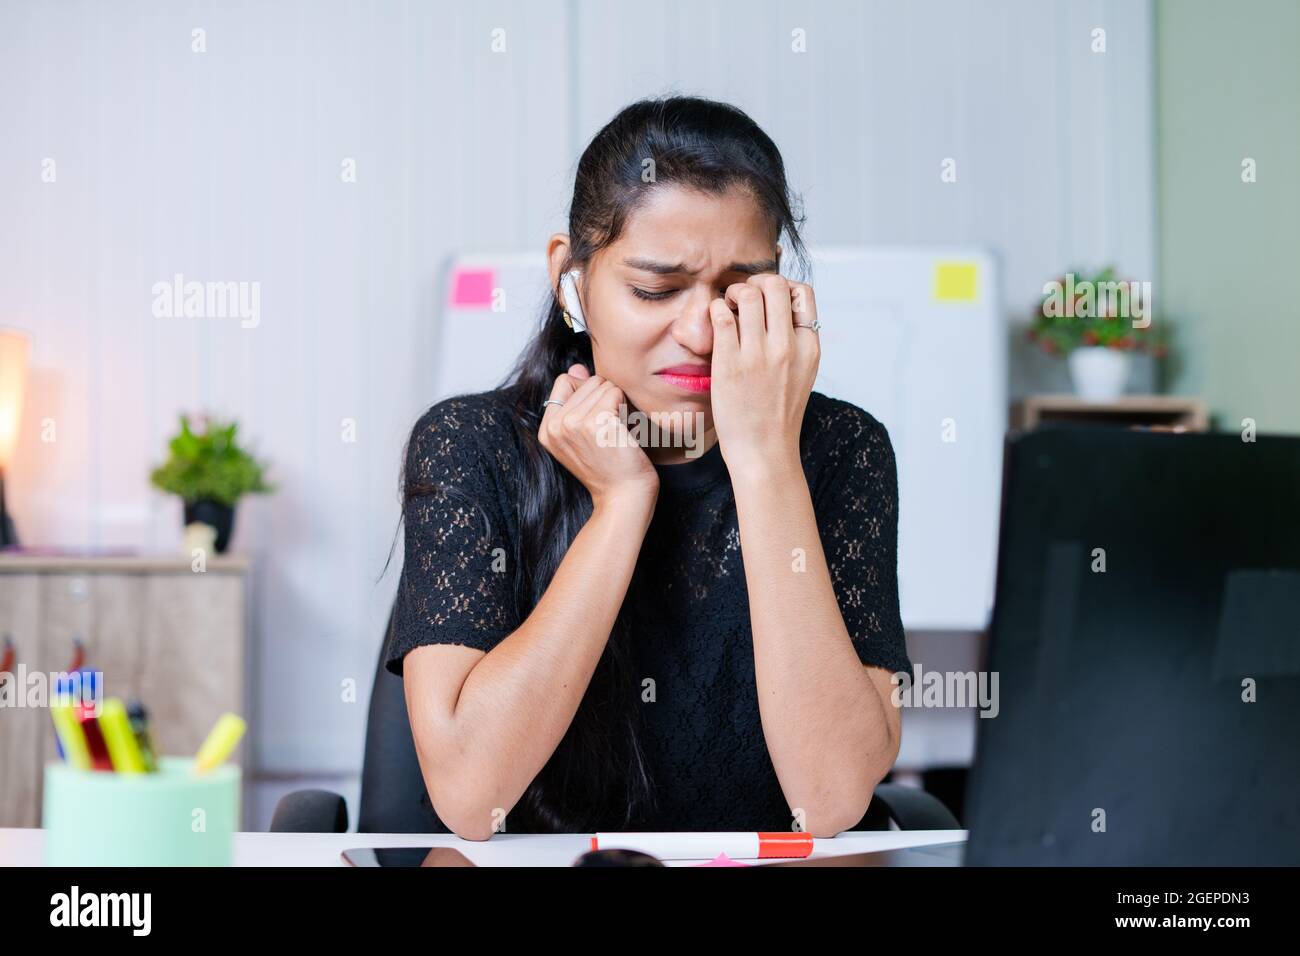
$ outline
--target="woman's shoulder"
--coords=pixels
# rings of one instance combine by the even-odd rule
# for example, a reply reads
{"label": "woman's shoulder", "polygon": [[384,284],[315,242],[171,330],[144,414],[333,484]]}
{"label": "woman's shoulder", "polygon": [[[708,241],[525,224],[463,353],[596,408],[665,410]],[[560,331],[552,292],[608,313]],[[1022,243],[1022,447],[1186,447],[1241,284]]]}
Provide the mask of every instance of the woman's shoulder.
{"label": "woman's shoulder", "polygon": [[413,429],[413,433],[436,432],[464,432],[475,435],[485,434],[489,436],[502,433],[511,428],[510,414],[512,403],[509,392],[505,389],[495,389],[472,393],[463,393],[444,398],[430,405],[420,416]]}
{"label": "woman's shoulder", "polygon": [[847,454],[864,447],[879,449],[892,456],[892,448],[887,428],[867,410],[847,401],[812,390],[806,410],[801,438],[805,454],[828,464],[835,464]]}
{"label": "woman's shoulder", "polygon": [[419,417],[411,430],[407,453],[408,469],[419,469],[437,461],[466,461],[483,456],[504,467],[515,444],[511,394],[505,389],[495,389],[472,393],[463,393],[444,398],[432,404]]}

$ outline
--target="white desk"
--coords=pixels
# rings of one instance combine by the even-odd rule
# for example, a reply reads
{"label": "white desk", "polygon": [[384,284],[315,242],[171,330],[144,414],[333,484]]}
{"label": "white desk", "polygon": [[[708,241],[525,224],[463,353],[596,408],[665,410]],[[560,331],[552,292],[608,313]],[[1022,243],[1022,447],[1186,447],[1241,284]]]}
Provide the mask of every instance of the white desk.
{"label": "white desk", "polygon": [[[342,866],[341,851],[361,847],[439,846],[456,848],[478,866],[568,866],[590,847],[590,835],[557,835],[497,834],[484,842],[469,842],[448,834],[337,834],[240,832],[235,835],[235,865],[240,866]],[[922,831],[855,831],[815,842],[814,856],[839,855],[966,840],[966,830],[926,830]],[[39,866],[43,861],[44,832],[40,829],[0,828],[0,867]],[[670,861],[668,866],[695,866],[699,861]]]}

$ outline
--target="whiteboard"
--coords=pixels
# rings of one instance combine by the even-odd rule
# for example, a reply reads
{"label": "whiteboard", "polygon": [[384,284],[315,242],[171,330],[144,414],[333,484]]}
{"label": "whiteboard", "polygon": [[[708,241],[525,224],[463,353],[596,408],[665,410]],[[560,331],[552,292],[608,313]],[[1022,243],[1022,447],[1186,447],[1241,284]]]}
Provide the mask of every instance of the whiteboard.
{"label": "whiteboard", "polygon": [[[1006,416],[1006,341],[996,260],[985,250],[969,247],[826,247],[809,248],[823,350],[815,390],[865,408],[888,428],[897,459],[899,484],[899,593],[904,627],[928,630],[982,630],[987,626],[994,592],[1003,440]],[[437,334],[437,398],[492,388],[502,380],[540,321],[548,290],[544,256],[538,251],[454,256],[445,269]]]}
{"label": "whiteboard", "polygon": [[[987,626],[994,592],[1003,445],[1006,417],[1006,334],[1000,308],[999,280],[995,259],[986,251],[969,248],[839,248],[815,250],[813,284],[821,323],[822,359],[815,389],[865,408],[888,428],[897,459],[899,487],[899,594],[904,626],[911,629],[982,630]],[[968,283],[950,288],[953,273]]]}

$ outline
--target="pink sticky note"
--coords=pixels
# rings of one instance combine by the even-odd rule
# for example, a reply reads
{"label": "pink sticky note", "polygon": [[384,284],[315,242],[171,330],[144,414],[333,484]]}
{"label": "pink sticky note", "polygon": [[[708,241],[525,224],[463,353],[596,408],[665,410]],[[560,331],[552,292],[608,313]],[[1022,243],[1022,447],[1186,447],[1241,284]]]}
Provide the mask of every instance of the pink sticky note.
{"label": "pink sticky note", "polygon": [[453,275],[451,304],[458,308],[491,308],[493,291],[495,286],[493,269],[458,269]]}
{"label": "pink sticky note", "polygon": [[728,857],[724,852],[713,859],[707,862],[695,865],[699,867],[713,867],[717,866],[728,867],[748,867],[753,865],[734,860]]}

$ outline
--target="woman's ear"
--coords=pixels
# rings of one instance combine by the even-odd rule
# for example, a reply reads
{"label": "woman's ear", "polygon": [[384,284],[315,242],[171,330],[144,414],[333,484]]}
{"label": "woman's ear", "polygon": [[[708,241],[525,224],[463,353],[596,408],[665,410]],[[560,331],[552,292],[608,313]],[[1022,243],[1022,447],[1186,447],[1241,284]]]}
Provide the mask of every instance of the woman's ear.
{"label": "woman's ear", "polygon": [[558,233],[553,235],[548,242],[547,248],[548,270],[551,290],[558,289],[562,267],[570,252],[571,248],[569,236],[566,234]]}

